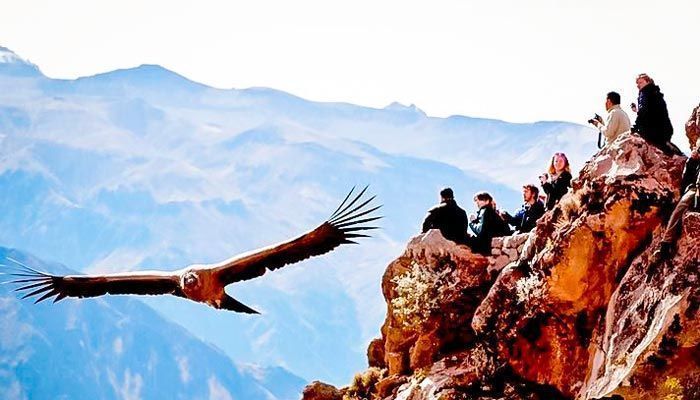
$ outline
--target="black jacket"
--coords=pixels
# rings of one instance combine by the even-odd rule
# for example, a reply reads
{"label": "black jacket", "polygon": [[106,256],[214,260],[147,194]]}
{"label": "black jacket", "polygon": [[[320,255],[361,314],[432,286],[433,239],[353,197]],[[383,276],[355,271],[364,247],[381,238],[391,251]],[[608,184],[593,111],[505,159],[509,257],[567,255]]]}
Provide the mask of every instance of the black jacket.
{"label": "black jacket", "polygon": [[568,190],[571,185],[572,175],[567,171],[563,171],[558,177],[557,179],[552,182],[546,182],[542,185],[543,191],[547,194],[547,198],[546,202],[547,210],[553,209],[557,202],[566,194]]}
{"label": "black jacket", "polygon": [[492,206],[487,205],[481,208],[478,212],[477,217],[474,221],[469,223],[469,226],[475,235],[470,244],[473,251],[485,254],[490,253],[491,247],[491,238],[510,235],[510,230],[506,222],[500,217]]}
{"label": "black jacket", "polygon": [[467,243],[467,236],[468,218],[466,212],[458,206],[455,200],[447,200],[429,210],[422,227],[423,234],[430,229],[439,229],[443,237],[454,242],[462,244]]}
{"label": "black jacket", "polygon": [[670,141],[673,133],[673,128],[668,115],[667,106],[662,93],[657,85],[651,83],[640,90],[638,97],[638,109],[635,123],[631,130],[638,133],[642,137],[649,142],[658,146],[664,146],[666,142]]}
{"label": "black jacket", "polygon": [[536,225],[537,220],[545,213],[545,207],[544,203],[537,199],[534,204],[524,203],[514,216],[507,213],[503,213],[504,220],[511,225],[520,233],[526,233],[531,231]]}

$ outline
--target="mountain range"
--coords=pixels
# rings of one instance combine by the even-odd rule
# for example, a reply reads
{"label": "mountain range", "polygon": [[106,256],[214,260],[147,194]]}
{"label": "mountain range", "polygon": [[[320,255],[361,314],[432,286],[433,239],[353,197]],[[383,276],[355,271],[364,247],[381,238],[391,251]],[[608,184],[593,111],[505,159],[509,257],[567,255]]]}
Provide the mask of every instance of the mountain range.
{"label": "mountain range", "polygon": [[[160,398],[183,399],[296,399],[305,381],[281,368],[262,368],[235,364],[220,350],[201,341],[178,325],[166,320],[151,308],[132,298],[114,297],[82,302],[70,302],[58,312],[53,305],[20,300],[10,292],[10,286],[2,284],[0,288],[0,314],[3,322],[0,328],[0,391],[4,400],[37,399],[152,399]],[[0,261],[6,268],[17,263],[28,264],[45,271],[57,274],[76,273],[59,264],[44,262],[24,253],[0,247]]]}
{"label": "mountain range", "polygon": [[[163,297],[140,299],[168,321],[177,323],[197,338],[215,345],[238,364],[256,364],[261,368],[282,367],[307,380],[318,379],[341,384],[364,367],[366,345],[377,333],[385,311],[379,285],[385,265],[402,251],[403,243],[419,230],[425,210],[437,202],[437,191],[451,185],[464,208],[474,210],[470,197],[478,190],[490,190],[502,208],[513,210],[518,206],[520,185],[536,181],[554,151],[567,152],[575,169],[596,149],[594,130],[564,121],[521,124],[460,116],[444,118],[429,117],[417,107],[392,104],[380,110],[343,103],[319,103],[267,88],[216,89],[197,83],[158,65],[145,65],[72,80],[52,79],[42,74],[39,68],[5,48],[0,48],[0,210],[0,244],[90,273],[145,269],[175,269],[191,263],[219,261],[232,255],[292,237],[323,222],[351,187],[368,184],[383,204],[382,230],[369,240],[230,288],[242,302],[264,312],[259,316],[243,316],[211,309],[179,299]],[[109,322],[98,318],[99,313],[76,313],[71,310],[83,303],[97,307],[103,300],[64,301],[54,306],[43,305],[35,311],[74,317],[92,327]],[[143,304],[137,300],[118,300],[119,304]]]}

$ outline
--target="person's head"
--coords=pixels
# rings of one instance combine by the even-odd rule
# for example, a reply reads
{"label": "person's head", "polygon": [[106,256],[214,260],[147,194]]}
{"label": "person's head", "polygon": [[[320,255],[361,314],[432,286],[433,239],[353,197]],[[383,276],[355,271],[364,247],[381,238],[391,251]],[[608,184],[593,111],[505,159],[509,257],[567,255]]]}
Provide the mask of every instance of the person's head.
{"label": "person's head", "polygon": [[478,192],[475,194],[473,199],[476,204],[478,208],[481,208],[488,205],[491,205],[493,201],[493,197],[487,192],[483,191],[482,192]]}
{"label": "person's head", "polygon": [[606,102],[605,104],[606,110],[610,110],[613,106],[618,105],[621,103],[621,98],[619,93],[612,91],[606,94]]}
{"label": "person's head", "polygon": [[537,199],[539,194],[539,190],[536,186],[531,184],[528,184],[523,186],[523,192],[522,190],[523,198],[524,202],[529,203],[534,203]]}
{"label": "person's head", "polygon": [[448,187],[445,188],[444,188],[440,191],[440,195],[441,201],[453,200],[454,198],[454,194],[452,189]]}
{"label": "person's head", "polygon": [[552,158],[548,170],[549,174],[558,174],[564,171],[570,172],[570,167],[568,159],[564,153],[555,153]]}
{"label": "person's head", "polygon": [[636,81],[636,85],[638,89],[638,90],[642,90],[643,88],[649,84],[653,84],[654,82],[652,78],[648,75],[646,73],[642,73],[637,76]]}

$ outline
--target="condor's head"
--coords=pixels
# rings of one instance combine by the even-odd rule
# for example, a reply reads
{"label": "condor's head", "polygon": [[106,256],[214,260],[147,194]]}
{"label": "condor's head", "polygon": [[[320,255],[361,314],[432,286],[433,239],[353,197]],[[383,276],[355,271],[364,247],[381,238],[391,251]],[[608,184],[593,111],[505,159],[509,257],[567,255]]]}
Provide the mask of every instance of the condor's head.
{"label": "condor's head", "polygon": [[189,271],[182,275],[181,282],[181,286],[185,293],[190,293],[195,292],[201,289],[202,283],[199,276],[200,275],[193,271]]}

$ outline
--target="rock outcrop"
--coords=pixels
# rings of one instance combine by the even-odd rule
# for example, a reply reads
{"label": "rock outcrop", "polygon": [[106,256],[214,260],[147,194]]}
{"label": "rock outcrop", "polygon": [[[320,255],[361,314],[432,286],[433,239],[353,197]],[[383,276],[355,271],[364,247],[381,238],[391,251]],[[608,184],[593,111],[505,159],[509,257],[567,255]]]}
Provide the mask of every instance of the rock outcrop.
{"label": "rock outcrop", "polygon": [[[381,283],[388,307],[381,338],[374,340],[367,351],[371,366],[382,371],[364,398],[414,400],[425,399],[700,399],[700,284],[700,213],[689,213],[683,220],[683,232],[673,259],[654,264],[651,257],[670,211],[680,195],[678,186],[684,162],[683,156],[667,156],[635,135],[623,135],[591,158],[574,181],[573,188],[552,211],[545,214],[531,234],[494,241],[493,255],[485,258],[442,238],[436,230],[412,239],[403,255],[389,265]],[[346,393],[345,399],[363,398]]]}

